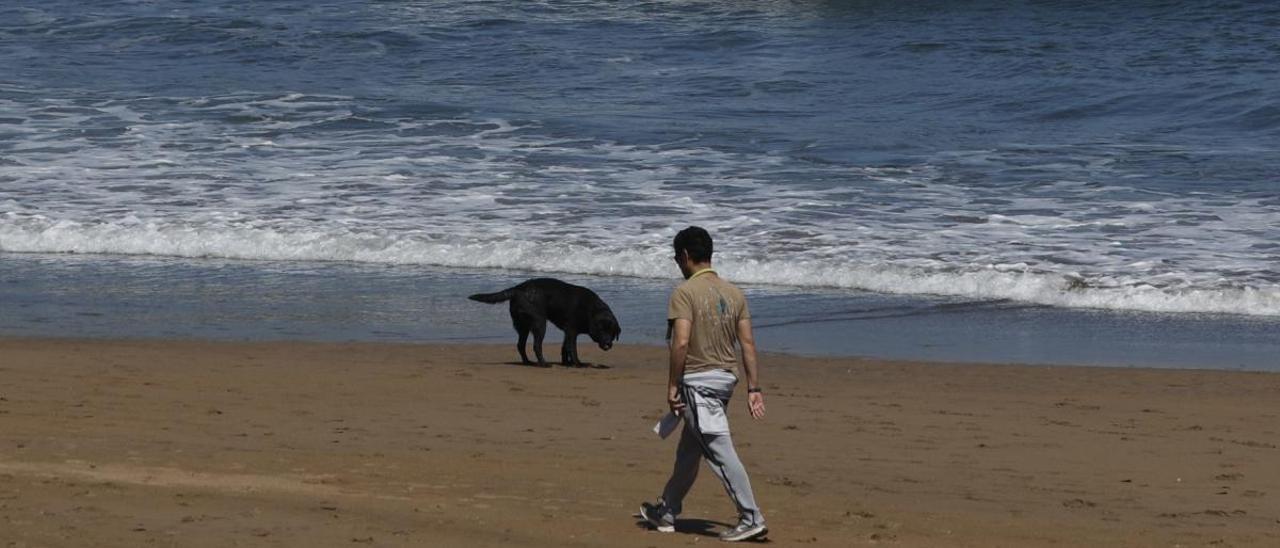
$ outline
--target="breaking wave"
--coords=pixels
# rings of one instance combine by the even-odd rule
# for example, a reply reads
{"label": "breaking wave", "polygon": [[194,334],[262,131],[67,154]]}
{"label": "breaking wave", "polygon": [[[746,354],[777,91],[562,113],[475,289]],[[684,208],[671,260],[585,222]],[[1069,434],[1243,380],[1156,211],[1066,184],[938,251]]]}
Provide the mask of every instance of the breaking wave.
{"label": "breaking wave", "polygon": [[[146,222],[132,218],[117,222],[90,223],[11,214],[0,216],[0,251],[15,253],[62,253],[284,261],[349,262],[517,270],[647,278],[671,278],[675,272],[665,245],[598,246],[515,239],[465,240],[415,232],[397,232],[336,227],[272,227],[170,222]],[[730,251],[717,254],[718,269],[727,277],[742,283],[780,286],[838,288],[901,294],[956,296],[975,299],[1006,300],[1063,307],[1182,313],[1222,313],[1280,317],[1280,286],[1196,287],[1157,286],[1140,280],[1035,270],[1018,265],[980,264],[937,266],[903,264],[886,261],[857,262],[806,258],[800,255],[765,257]]]}

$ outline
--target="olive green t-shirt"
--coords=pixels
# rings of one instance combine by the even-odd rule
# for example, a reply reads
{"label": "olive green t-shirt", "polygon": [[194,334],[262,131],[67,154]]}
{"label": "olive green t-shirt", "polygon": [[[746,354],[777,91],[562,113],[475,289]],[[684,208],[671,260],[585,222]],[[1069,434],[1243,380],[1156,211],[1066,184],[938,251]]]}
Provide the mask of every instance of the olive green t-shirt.
{"label": "olive green t-shirt", "polygon": [[751,318],[745,297],[737,287],[711,272],[695,273],[695,275],[678,286],[670,297],[668,309],[668,320],[684,319],[691,321],[691,332],[685,367],[685,373],[718,369],[736,370],[738,362],[738,346],[737,325],[739,320]]}

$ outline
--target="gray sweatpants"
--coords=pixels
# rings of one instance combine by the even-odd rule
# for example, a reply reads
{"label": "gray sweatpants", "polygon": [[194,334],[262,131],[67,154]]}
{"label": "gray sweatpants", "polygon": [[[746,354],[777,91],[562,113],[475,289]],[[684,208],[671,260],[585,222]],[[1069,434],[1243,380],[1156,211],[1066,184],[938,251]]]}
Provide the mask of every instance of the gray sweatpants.
{"label": "gray sweatpants", "polygon": [[[710,393],[702,383],[686,378],[686,384],[681,384],[682,398],[687,406],[684,415],[684,426],[677,450],[673,472],[664,489],[663,500],[674,516],[682,512],[682,503],[697,477],[700,460],[705,457],[710,467],[722,483],[726,491],[736,506],[740,521],[752,524],[764,524],[764,518],[756,503],[747,473],[736,452],[729,433],[717,434],[704,434],[698,424],[698,414],[693,406],[699,395],[694,390],[702,388],[705,395]],[[733,383],[728,384],[726,392],[723,380],[716,379],[720,384],[712,387],[720,397],[720,404],[727,406],[728,400],[727,395],[732,393]],[[697,386],[689,386],[691,382]]]}

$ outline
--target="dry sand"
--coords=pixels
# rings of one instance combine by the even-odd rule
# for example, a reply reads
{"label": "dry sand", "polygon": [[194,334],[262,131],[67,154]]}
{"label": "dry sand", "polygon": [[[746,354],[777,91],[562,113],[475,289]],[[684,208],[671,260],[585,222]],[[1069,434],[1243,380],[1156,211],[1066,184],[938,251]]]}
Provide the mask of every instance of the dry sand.
{"label": "dry sand", "polygon": [[[512,365],[512,346],[0,340],[0,546],[684,546],[708,543],[734,511],[712,474],[704,473],[690,496],[678,534],[650,533],[632,517],[640,501],[656,497],[671,465],[675,440],[660,441],[648,430],[663,411],[664,349],[621,346],[608,353],[584,349],[584,356],[609,368],[532,368]],[[769,415],[761,422],[748,419],[742,394],[732,404],[735,436],[769,521],[774,545],[865,546],[1280,546],[1280,375],[1263,373],[931,364],[766,355],[762,360]]]}

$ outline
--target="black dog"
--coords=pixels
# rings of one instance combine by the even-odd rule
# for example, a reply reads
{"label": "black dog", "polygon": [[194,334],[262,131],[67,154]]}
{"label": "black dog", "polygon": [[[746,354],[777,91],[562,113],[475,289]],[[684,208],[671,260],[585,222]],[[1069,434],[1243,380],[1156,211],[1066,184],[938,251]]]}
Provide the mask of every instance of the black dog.
{"label": "black dog", "polygon": [[533,365],[526,355],[525,346],[530,331],[534,337],[534,349],[538,366],[548,366],[543,356],[542,345],[548,319],[566,335],[561,350],[561,364],[583,367],[576,350],[576,338],[581,333],[586,333],[604,350],[609,350],[620,334],[620,327],[609,306],[590,289],[549,278],[536,278],[496,293],[471,295],[469,299],[485,303],[497,303],[510,300],[509,309],[513,324],[518,334],[518,351],[524,364]]}

